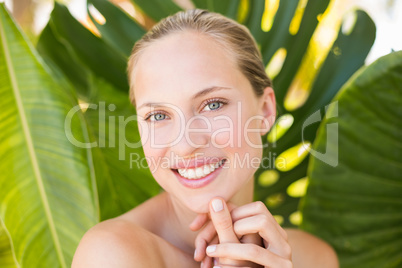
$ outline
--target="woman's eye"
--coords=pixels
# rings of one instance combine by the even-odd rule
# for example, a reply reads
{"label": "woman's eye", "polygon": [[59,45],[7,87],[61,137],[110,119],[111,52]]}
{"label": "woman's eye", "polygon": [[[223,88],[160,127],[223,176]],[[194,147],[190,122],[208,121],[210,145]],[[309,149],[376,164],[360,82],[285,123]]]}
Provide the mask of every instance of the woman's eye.
{"label": "woman's eye", "polygon": [[149,115],[147,119],[146,120],[150,119],[148,120],[152,121],[160,121],[166,119],[166,115],[161,113],[155,113],[157,114],[153,114]]}
{"label": "woman's eye", "polygon": [[208,103],[205,107],[205,109],[210,110],[215,110],[220,108],[223,104],[222,102],[218,101],[213,101],[215,102]]}

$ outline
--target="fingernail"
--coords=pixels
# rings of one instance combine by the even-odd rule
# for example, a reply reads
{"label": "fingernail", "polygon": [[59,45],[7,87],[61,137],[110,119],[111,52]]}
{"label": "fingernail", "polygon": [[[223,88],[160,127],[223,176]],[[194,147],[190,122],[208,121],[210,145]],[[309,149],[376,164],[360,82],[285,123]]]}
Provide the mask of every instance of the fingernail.
{"label": "fingernail", "polygon": [[214,199],[212,202],[212,206],[214,211],[217,212],[221,211],[223,208],[223,204],[221,200],[219,199]]}
{"label": "fingernail", "polygon": [[213,268],[222,268],[219,266],[213,266]]}
{"label": "fingernail", "polygon": [[206,252],[209,253],[211,253],[215,251],[216,249],[216,245],[210,245],[212,246],[208,246],[206,249]]}
{"label": "fingernail", "polygon": [[197,251],[196,250],[195,248],[194,255],[194,259],[195,259]]}
{"label": "fingernail", "polygon": [[200,267],[202,268],[203,266],[203,262],[202,260]]}

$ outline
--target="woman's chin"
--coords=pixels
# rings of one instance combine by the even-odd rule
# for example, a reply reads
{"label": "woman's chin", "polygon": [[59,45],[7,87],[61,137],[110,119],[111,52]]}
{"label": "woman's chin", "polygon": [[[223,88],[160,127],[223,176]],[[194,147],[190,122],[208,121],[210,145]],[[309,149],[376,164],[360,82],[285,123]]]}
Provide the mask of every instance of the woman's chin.
{"label": "woman's chin", "polygon": [[218,195],[209,196],[205,196],[196,200],[193,200],[186,202],[188,208],[194,212],[200,214],[205,213],[209,213],[209,203],[214,197],[218,197],[218,196],[223,198],[226,200],[224,196],[217,194]]}
{"label": "woman's chin", "polygon": [[209,206],[207,201],[206,203],[205,203],[201,205],[197,204],[196,206],[195,204],[192,206],[187,207],[192,211],[198,214],[208,213],[209,211]]}

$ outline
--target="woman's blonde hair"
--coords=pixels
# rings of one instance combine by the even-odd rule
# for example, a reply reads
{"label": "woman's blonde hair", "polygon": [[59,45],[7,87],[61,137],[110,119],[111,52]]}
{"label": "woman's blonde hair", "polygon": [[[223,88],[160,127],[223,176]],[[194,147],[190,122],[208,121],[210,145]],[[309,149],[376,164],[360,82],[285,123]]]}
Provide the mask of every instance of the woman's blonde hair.
{"label": "woman's blonde hair", "polygon": [[248,28],[229,18],[217,13],[201,9],[189,9],[191,10],[181,11],[171,16],[164,18],[150,29],[140,40],[135,43],[130,57],[127,70],[130,87],[130,101],[135,106],[135,101],[133,83],[131,76],[140,55],[145,48],[152,43],[170,34],[190,30],[212,37],[216,41],[232,54],[235,59],[240,70],[249,81],[252,86],[256,96],[261,96],[265,88],[273,86],[265,71],[260,51]]}

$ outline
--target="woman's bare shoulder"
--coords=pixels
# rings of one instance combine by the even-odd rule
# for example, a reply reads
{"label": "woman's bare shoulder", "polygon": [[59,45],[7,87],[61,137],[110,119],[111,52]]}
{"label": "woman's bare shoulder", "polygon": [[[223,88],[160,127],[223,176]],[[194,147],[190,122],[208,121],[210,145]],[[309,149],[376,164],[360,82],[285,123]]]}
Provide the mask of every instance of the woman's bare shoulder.
{"label": "woman's bare shoulder", "polygon": [[117,218],[99,223],[86,232],[79,244],[74,255],[72,268],[89,267],[163,267],[163,260],[160,253],[158,255],[159,248],[153,236],[147,231],[141,227],[129,221]]}
{"label": "woman's bare shoulder", "polygon": [[292,257],[295,268],[314,267],[336,268],[340,267],[336,253],[332,247],[327,243],[323,240],[313,235],[301,230],[295,229],[285,229],[288,236],[288,241],[292,249]]}

